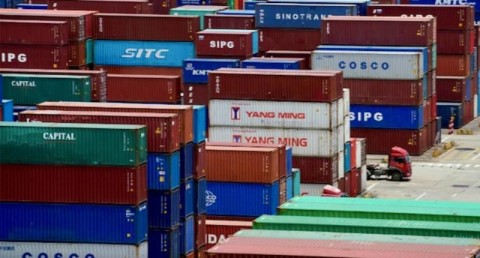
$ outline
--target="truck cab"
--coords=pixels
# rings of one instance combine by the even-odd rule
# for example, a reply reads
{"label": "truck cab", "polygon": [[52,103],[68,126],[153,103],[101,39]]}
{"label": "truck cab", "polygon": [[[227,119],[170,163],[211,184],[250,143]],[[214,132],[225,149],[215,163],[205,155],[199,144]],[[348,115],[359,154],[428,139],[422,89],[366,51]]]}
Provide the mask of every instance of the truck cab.
{"label": "truck cab", "polygon": [[396,146],[391,148],[391,150],[388,156],[388,167],[383,167],[378,164],[371,164],[367,165],[367,178],[369,179],[373,176],[378,177],[382,176],[386,176],[390,177],[394,181],[401,181],[404,179],[409,179],[412,175],[412,170],[411,159],[409,153],[404,149]]}

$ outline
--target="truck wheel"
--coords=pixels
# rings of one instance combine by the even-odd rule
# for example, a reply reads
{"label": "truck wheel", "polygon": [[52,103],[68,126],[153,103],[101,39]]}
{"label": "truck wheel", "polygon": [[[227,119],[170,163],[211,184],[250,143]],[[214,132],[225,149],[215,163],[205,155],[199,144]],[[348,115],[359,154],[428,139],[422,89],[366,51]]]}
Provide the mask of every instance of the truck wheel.
{"label": "truck wheel", "polygon": [[394,172],[392,175],[392,180],[395,181],[402,181],[403,178],[400,172],[396,171],[398,172]]}
{"label": "truck wheel", "polygon": [[367,180],[371,180],[372,174],[370,170],[367,170]]}

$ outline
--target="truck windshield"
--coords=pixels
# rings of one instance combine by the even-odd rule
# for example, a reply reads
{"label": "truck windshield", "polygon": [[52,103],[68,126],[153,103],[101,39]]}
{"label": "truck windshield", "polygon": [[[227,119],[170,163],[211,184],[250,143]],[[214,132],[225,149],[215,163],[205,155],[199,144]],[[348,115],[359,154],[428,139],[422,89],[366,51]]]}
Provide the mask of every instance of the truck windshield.
{"label": "truck windshield", "polygon": [[405,158],[406,163],[410,163],[411,161],[411,159],[409,155],[406,155]]}

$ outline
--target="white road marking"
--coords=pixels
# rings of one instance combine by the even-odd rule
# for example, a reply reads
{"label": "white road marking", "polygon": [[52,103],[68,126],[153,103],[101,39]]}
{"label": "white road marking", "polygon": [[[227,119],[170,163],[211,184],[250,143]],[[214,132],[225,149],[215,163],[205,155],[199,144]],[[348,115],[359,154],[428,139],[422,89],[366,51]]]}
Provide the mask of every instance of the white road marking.
{"label": "white road marking", "polygon": [[452,198],[455,198],[457,195],[457,193],[456,193],[452,195]]}
{"label": "white road marking", "polygon": [[425,191],[424,193],[420,195],[420,196],[415,199],[415,200],[419,200],[420,199],[424,196],[426,195]]}
{"label": "white road marking", "polygon": [[480,158],[480,154],[477,154],[477,155],[471,158],[471,160],[474,160],[478,158],[479,156]]}
{"label": "white road marking", "polygon": [[367,192],[368,191],[374,187],[379,183],[377,182],[372,185],[366,188]]}

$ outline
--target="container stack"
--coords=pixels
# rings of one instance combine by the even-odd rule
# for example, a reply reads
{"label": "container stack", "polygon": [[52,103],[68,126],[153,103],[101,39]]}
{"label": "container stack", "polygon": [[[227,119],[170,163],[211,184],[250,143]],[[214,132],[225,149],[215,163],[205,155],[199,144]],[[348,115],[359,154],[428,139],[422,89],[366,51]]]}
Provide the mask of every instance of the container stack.
{"label": "container stack", "polygon": [[228,9],[228,6],[224,6],[204,5],[185,5],[174,8],[171,8],[169,12],[170,15],[181,16],[198,16],[199,18],[200,30],[204,30],[206,28],[205,23],[205,15],[212,14],[214,14],[222,10],[224,10]]}
{"label": "container stack", "polygon": [[[428,128],[435,116],[431,101],[433,93],[433,82],[435,70],[435,56],[436,28],[435,18],[332,16],[322,20],[322,43],[312,55],[312,69],[341,69],[345,75],[344,87],[350,89],[350,116],[352,137],[361,137],[367,139],[367,153],[376,154],[387,154],[392,146],[399,146],[406,149],[411,155],[420,155],[434,144],[427,140],[430,136]],[[390,37],[379,36],[390,32]],[[391,34],[391,30],[403,32]]]}
{"label": "container stack", "polygon": [[[351,197],[355,197],[362,193],[362,192],[366,190],[367,183],[366,154],[366,139],[362,138],[350,138],[350,141],[347,142],[345,146],[345,164],[344,168],[345,172],[344,176],[339,178],[338,185],[339,189],[346,194]],[[349,153],[347,156],[347,152]]]}
{"label": "container stack", "polygon": [[441,128],[459,128],[472,121],[475,116],[474,107],[474,97],[477,92],[478,77],[477,58],[477,52],[478,42],[475,42],[474,19],[474,7],[465,5],[461,6],[417,5],[401,5],[397,6],[381,5],[368,7],[368,14],[379,16],[421,15],[425,16],[430,15],[436,17],[437,23],[437,51],[436,92],[431,101],[432,106],[436,106],[436,112],[441,118]]}
{"label": "container stack", "polygon": [[95,11],[61,11],[39,10],[0,9],[0,33],[2,36],[0,39],[0,68],[23,68],[46,69],[86,69],[90,63],[89,57],[92,53],[91,43],[92,33],[92,17]]}
{"label": "container stack", "polygon": [[2,99],[1,103],[0,104],[0,121],[5,121],[10,122],[14,121],[13,110],[13,102],[12,100]]}
{"label": "container stack", "polygon": [[150,14],[154,13],[154,1],[144,0],[36,0],[43,3],[48,4],[48,9],[55,10],[95,10],[101,13],[110,13],[133,14]]}
{"label": "container stack", "polygon": [[73,254],[83,257],[102,255],[108,251],[108,255],[138,257],[145,254],[147,250],[147,184],[146,180],[147,136],[146,127],[139,125],[115,125],[1,122],[0,127],[0,179],[2,191],[0,195],[1,216],[0,237],[5,255],[13,257],[25,256],[27,252],[33,256],[54,256],[59,254]]}

